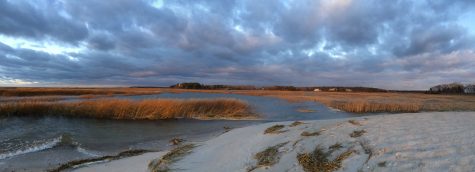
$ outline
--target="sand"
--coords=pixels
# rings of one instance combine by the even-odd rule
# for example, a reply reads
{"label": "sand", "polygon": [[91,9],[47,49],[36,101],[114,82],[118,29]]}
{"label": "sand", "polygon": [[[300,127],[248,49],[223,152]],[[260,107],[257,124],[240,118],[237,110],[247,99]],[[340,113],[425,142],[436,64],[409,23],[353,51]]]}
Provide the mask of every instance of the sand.
{"label": "sand", "polygon": [[[332,120],[304,121],[304,124],[293,127],[288,126],[294,121],[263,124],[236,129],[212,139],[198,144],[191,154],[174,163],[170,168],[179,171],[209,172],[218,171],[254,171],[303,171],[302,167],[298,162],[296,157],[300,153],[310,152],[318,146],[327,152],[330,146],[339,143],[343,146],[331,154],[330,159],[346,151],[353,151],[352,155],[342,162],[342,167],[337,171],[475,171],[475,112],[428,112],[425,113],[395,114]],[[79,171],[146,171],[148,162],[163,153],[153,155],[147,154],[96,165],[76,170]],[[262,167],[256,166],[255,154],[279,143],[288,143],[279,149],[280,160],[272,166]],[[264,129],[277,124],[285,125],[284,132],[276,134],[264,134]],[[311,132],[322,131],[319,136],[300,136],[303,131]],[[363,129],[366,133],[359,137],[351,137],[350,134]]]}
{"label": "sand", "polygon": [[79,172],[147,172],[148,170],[148,165],[149,161],[162,156],[167,153],[164,151],[162,152],[155,152],[147,153],[137,156],[130,157],[112,161],[104,163],[94,164],[83,168],[79,168],[72,171]]}

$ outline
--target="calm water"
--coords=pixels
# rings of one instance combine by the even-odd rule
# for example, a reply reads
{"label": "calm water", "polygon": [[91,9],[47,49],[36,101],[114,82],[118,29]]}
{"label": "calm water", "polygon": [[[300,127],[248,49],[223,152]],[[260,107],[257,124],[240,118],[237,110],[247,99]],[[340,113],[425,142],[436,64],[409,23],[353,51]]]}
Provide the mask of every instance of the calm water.
{"label": "calm water", "polygon": [[[214,121],[182,120],[136,121],[86,119],[53,117],[29,118],[8,118],[0,119],[0,171],[43,171],[59,164],[73,160],[115,154],[119,152],[131,149],[142,149],[161,150],[169,148],[168,140],[175,137],[183,138],[189,141],[202,141],[225,132],[223,127],[241,127],[269,121],[279,121],[341,118],[354,116],[351,114],[332,110],[321,104],[310,102],[291,103],[277,98],[226,94],[194,93],[164,93],[157,95],[123,96],[118,97],[134,99],[169,98],[200,98],[204,99],[217,98],[234,98],[246,101],[252,106],[253,110],[259,114],[263,120],[259,121],[228,121],[218,120]],[[299,109],[308,109],[316,112],[304,113],[296,111]]]}

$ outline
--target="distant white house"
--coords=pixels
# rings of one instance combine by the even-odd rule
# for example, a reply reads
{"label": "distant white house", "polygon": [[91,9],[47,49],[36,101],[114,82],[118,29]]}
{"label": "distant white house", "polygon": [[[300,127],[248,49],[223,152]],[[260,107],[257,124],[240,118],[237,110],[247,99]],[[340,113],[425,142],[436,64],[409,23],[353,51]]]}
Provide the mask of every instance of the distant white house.
{"label": "distant white house", "polygon": [[352,92],[352,89],[345,89],[346,92]]}
{"label": "distant white house", "polygon": [[320,92],[321,90],[317,88],[318,89],[314,89],[314,92]]}
{"label": "distant white house", "polygon": [[471,85],[466,85],[464,88],[464,93],[469,94],[474,94],[475,92],[475,85],[473,85],[469,84]]}
{"label": "distant white house", "polygon": [[333,91],[331,92],[336,91],[338,90],[335,88],[330,88],[329,91]]}

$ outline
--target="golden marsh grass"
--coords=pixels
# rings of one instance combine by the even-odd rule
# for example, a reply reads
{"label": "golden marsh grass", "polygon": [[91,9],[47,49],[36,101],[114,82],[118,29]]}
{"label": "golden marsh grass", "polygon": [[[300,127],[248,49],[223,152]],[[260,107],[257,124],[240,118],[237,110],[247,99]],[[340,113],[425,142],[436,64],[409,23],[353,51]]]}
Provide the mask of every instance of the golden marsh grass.
{"label": "golden marsh grass", "polygon": [[322,103],[330,107],[341,110],[354,113],[383,112],[397,113],[406,112],[435,111],[475,111],[475,95],[451,95],[435,94],[413,93],[379,92],[324,92],[302,91],[288,91],[266,90],[203,90],[181,89],[159,88],[0,88],[0,96],[34,96],[57,95],[78,95],[83,99],[93,98],[99,95],[106,95],[123,94],[127,95],[150,94],[156,94],[165,92],[176,93],[191,92],[210,93],[239,94],[255,96],[267,96],[279,98],[294,102],[301,101],[313,101]]}
{"label": "golden marsh grass", "polygon": [[[279,98],[292,102],[307,101],[313,101],[321,103],[333,108],[348,112],[359,113],[378,113],[382,112],[395,113],[410,113],[426,111],[426,112],[441,111],[475,111],[475,95],[451,95],[435,94],[413,93],[381,92],[324,92],[302,91],[284,91],[262,90],[192,90],[192,92],[206,92],[219,93],[240,94],[256,96],[267,96]],[[175,90],[175,92],[180,91],[184,92],[189,90]]]}
{"label": "golden marsh grass", "polygon": [[180,118],[213,119],[248,119],[257,117],[251,111],[250,106],[245,102],[234,99],[189,99],[185,100],[173,99],[153,99],[136,101],[124,99],[100,99],[102,100],[75,102],[41,102],[36,101],[28,102],[0,103],[0,116],[36,116],[49,115],[54,116],[77,117],[99,118],[110,119],[125,119],[148,120]]}

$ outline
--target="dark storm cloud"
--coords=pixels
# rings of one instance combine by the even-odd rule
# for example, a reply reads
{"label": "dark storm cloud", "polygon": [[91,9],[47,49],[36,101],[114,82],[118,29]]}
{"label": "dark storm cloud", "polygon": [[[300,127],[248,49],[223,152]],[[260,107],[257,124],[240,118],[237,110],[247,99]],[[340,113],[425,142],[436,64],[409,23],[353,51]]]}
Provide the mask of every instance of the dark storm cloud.
{"label": "dark storm cloud", "polygon": [[[475,40],[473,28],[468,28],[462,24],[461,16],[474,10],[474,1],[416,1],[402,0],[382,2],[377,0],[267,1],[183,1],[124,0],[104,1],[87,0],[81,1],[64,0],[22,1],[0,0],[0,77],[43,83],[97,85],[169,85],[176,82],[189,81],[230,84],[289,85],[351,85],[378,86],[388,88],[424,88],[432,84],[449,81],[475,82],[475,80],[463,80],[464,76],[469,76],[475,72],[470,66],[475,60]],[[63,51],[57,48],[50,52],[45,42],[59,46],[76,47],[78,51]],[[24,46],[25,41],[16,42],[11,39],[26,40],[35,46]]]}
{"label": "dark storm cloud", "polygon": [[0,0],[0,33],[12,36],[25,37],[35,39],[43,39],[48,36],[55,38],[62,41],[74,43],[87,37],[88,31],[83,23],[76,21],[72,19],[68,19],[60,14],[62,8],[62,4],[54,1],[40,2],[36,3],[32,1],[16,1]]}

